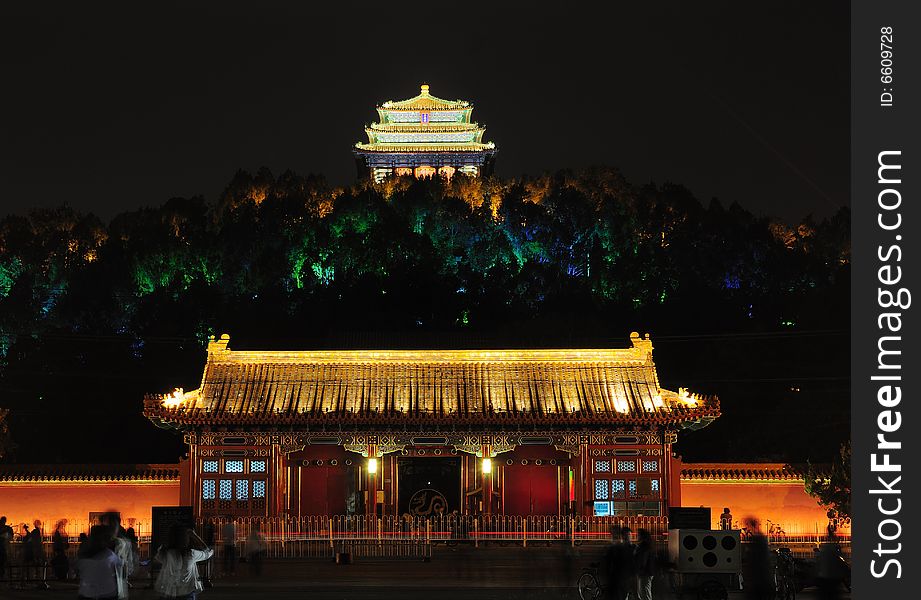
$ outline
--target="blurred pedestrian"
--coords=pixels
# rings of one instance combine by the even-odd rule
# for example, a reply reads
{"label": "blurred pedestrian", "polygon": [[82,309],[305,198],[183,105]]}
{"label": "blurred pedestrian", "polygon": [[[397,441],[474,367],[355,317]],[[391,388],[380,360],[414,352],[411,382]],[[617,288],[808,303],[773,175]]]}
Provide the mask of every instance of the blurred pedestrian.
{"label": "blurred pedestrian", "polygon": [[58,580],[62,581],[66,580],[69,569],[69,561],[67,555],[67,550],[69,546],[69,539],[66,531],[67,519],[62,519],[57,522],[52,536],[52,555],[51,564],[54,575]]}
{"label": "blurred pedestrian", "polygon": [[213,552],[195,532],[181,524],[175,524],[169,529],[167,544],[157,550],[155,559],[162,565],[154,586],[160,597],[166,600],[196,600],[199,592],[204,591],[199,576],[197,563],[213,557]]}
{"label": "blurred pedestrian", "polygon": [[261,533],[259,523],[253,523],[246,544],[246,553],[251,575],[258,576],[262,574],[262,564],[266,551],[265,536]]}
{"label": "blurred pedestrian", "polygon": [[766,537],[760,532],[760,524],[756,519],[748,518],[745,524],[750,536],[743,562],[743,585],[745,596],[748,600],[770,600],[775,595],[775,588],[773,578],[770,552]]}
{"label": "blurred pedestrian", "polygon": [[118,596],[118,572],[121,566],[119,559],[109,547],[112,532],[102,525],[93,525],[86,541],[79,550],[76,571],[79,579],[78,596],[79,600],[116,600]]}
{"label": "blurred pedestrian", "polygon": [[[203,535],[202,536],[204,543],[210,548],[214,548],[215,542],[215,526],[212,520],[209,518],[205,520],[202,531]],[[205,588],[209,588],[213,587],[212,579],[214,558],[212,557],[204,564],[203,585]]]}
{"label": "blurred pedestrian", "polygon": [[653,580],[656,570],[656,555],[655,548],[652,537],[648,531],[641,528],[638,532],[638,541],[634,551],[634,570],[637,584],[636,593],[638,600],[652,600],[653,596],[652,591]]}
{"label": "blurred pedestrian", "polygon": [[41,566],[46,564],[46,560],[43,543],[43,535],[42,522],[37,519],[33,523],[34,528],[31,533],[29,540],[32,550],[33,560],[35,564]]}
{"label": "blurred pedestrian", "polygon": [[845,573],[846,566],[840,556],[840,549],[835,541],[821,544],[817,553],[816,568],[816,581],[819,598],[823,600],[835,600],[840,597],[840,589]]}
{"label": "blurred pedestrian", "polygon": [[612,600],[625,600],[632,589],[635,589],[634,576],[634,549],[630,539],[630,529],[626,527],[616,527],[612,528],[612,543],[606,554],[606,569],[608,573],[608,597]]}
{"label": "blurred pedestrian", "polygon": [[10,544],[14,535],[13,529],[7,524],[7,516],[0,516],[0,578],[4,578],[5,571],[10,559]]}
{"label": "blurred pedestrian", "polygon": [[31,565],[35,563],[34,552],[34,548],[31,542],[31,531],[28,524],[23,523],[21,527],[21,539],[20,537],[24,564]]}
{"label": "blurred pedestrian", "polygon": [[236,528],[232,519],[228,518],[227,519],[221,530],[221,534],[223,546],[223,570],[225,575],[234,575],[235,573],[237,559],[236,552]]}
{"label": "blurred pedestrian", "polygon": [[134,554],[130,541],[124,536],[126,532],[121,526],[120,513],[113,511],[109,511],[100,516],[100,520],[111,536],[109,540],[110,549],[118,556],[120,564],[118,575],[118,599],[123,600],[128,598],[130,586],[129,578],[133,573],[137,565],[137,559]]}

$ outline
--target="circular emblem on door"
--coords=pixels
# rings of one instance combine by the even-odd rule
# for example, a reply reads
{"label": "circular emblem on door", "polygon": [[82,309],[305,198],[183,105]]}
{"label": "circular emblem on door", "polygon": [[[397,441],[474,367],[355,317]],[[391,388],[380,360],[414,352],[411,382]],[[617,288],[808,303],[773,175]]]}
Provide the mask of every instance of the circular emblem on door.
{"label": "circular emblem on door", "polygon": [[447,512],[448,508],[448,504],[444,495],[439,491],[432,489],[421,489],[414,493],[409,502],[408,508],[411,515],[416,516],[420,516],[439,515]]}

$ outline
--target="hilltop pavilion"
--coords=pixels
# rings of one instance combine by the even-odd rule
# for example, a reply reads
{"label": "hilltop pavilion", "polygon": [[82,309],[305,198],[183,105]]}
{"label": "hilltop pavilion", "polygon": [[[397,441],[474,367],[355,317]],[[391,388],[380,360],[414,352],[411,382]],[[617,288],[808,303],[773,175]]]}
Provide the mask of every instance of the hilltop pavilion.
{"label": "hilltop pavilion", "polygon": [[439,175],[449,178],[457,171],[470,175],[487,175],[491,173],[496,150],[492,142],[482,142],[485,127],[471,121],[472,103],[461,100],[446,100],[430,95],[429,85],[422,85],[419,95],[403,101],[388,101],[377,107],[380,121],[365,127],[369,143],[357,143],[354,148],[360,177],[369,177],[378,182],[391,175],[412,175],[418,178]]}

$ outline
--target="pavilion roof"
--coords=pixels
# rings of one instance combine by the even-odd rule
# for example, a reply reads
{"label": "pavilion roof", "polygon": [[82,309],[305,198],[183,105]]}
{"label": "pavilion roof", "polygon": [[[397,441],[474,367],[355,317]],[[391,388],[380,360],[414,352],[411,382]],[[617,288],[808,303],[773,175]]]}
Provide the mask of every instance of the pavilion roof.
{"label": "pavilion roof", "polygon": [[422,152],[490,152],[494,150],[495,146],[492,142],[482,143],[474,142],[450,143],[426,143],[376,143],[372,144],[356,143],[356,149],[363,152],[383,152],[387,153]]}
{"label": "pavilion roof", "polygon": [[179,480],[179,466],[175,464],[23,464],[2,464],[0,468],[0,482],[57,482],[61,483],[74,482],[161,481],[167,482]]}
{"label": "pavilion roof", "polygon": [[198,426],[251,425],[407,426],[412,425],[457,426],[526,426],[649,425],[666,424],[695,428],[704,426],[719,415],[718,400],[660,388],[652,354],[652,341],[633,333],[631,347],[619,349],[508,350],[248,351],[229,350],[229,335],[211,341],[200,388],[192,391],[146,397],[144,414],[160,426],[188,428]]}
{"label": "pavilion roof", "polygon": [[470,108],[471,104],[469,102],[461,100],[447,100],[435,97],[430,94],[428,84],[421,85],[420,94],[408,99],[399,101],[388,101],[383,103],[380,108],[386,110],[454,110]]}
{"label": "pavilion roof", "polygon": [[365,127],[365,132],[404,133],[450,133],[473,132],[485,132],[485,127],[477,123],[461,122],[440,122],[424,124],[412,122],[406,123],[379,123],[375,122]]}

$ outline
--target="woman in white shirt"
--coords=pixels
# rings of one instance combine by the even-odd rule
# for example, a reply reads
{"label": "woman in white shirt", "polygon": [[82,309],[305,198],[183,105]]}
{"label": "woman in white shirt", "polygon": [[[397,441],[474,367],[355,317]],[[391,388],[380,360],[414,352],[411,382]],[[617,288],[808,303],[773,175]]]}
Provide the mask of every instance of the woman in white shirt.
{"label": "woman in white shirt", "polygon": [[155,589],[162,598],[172,600],[196,600],[198,592],[203,590],[196,563],[210,559],[214,553],[191,529],[177,524],[170,528],[167,544],[159,549],[155,558],[162,566],[155,583]]}
{"label": "woman in white shirt", "polygon": [[97,525],[92,527],[87,541],[81,548],[78,558],[76,569],[79,578],[78,599],[83,600],[116,600],[118,593],[117,572],[121,567],[121,561],[108,546],[112,534],[105,526]]}

